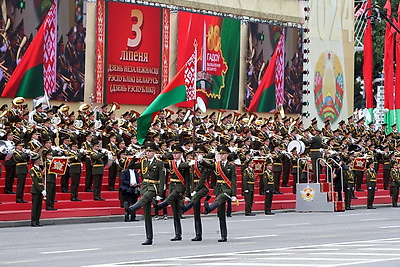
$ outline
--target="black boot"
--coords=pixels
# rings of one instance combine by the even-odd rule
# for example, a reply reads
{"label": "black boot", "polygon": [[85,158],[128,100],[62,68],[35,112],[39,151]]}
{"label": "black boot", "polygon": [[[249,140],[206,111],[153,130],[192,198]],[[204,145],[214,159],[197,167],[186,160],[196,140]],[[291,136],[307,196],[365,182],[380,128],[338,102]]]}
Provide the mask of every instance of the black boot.
{"label": "black boot", "polygon": [[220,220],[220,227],[221,235],[221,239],[218,240],[218,242],[227,242],[227,231],[226,220],[225,222],[221,222]]}
{"label": "black boot", "polygon": [[202,241],[202,227],[201,220],[195,220],[195,231],[196,235],[195,237],[190,240],[192,241]]}
{"label": "black boot", "polygon": [[146,238],[147,238],[145,242],[141,244],[144,245],[152,245],[153,235],[153,229],[151,224],[146,224],[145,226],[146,234]]}
{"label": "black boot", "polygon": [[204,214],[207,214],[211,212],[217,208],[219,203],[218,203],[217,199],[215,202],[210,205],[209,206],[208,202],[205,202],[204,205],[205,211],[204,209]]}
{"label": "black boot", "polygon": [[124,220],[125,222],[129,222],[130,221],[129,216],[130,212],[129,211],[129,205],[127,201],[124,201],[123,206],[125,210],[125,215]]}
{"label": "black boot", "polygon": [[182,240],[182,231],[181,224],[180,220],[174,220],[175,236],[174,238],[170,239],[170,241],[178,241]]}
{"label": "black boot", "polygon": [[136,213],[132,213],[130,219],[130,221],[138,221],[140,220],[136,219]]}
{"label": "black boot", "polygon": [[184,213],[191,209],[193,207],[194,203],[193,201],[189,201],[186,205],[185,204],[183,210],[182,208],[182,213]]}
{"label": "black boot", "polygon": [[164,200],[163,202],[155,204],[154,207],[156,211],[162,210],[162,209],[166,208],[169,204],[168,202]]}
{"label": "black boot", "polygon": [[[140,202],[137,202],[131,206],[130,205],[127,209],[130,215],[131,214],[135,212],[143,206],[138,203]],[[124,203],[124,208],[125,206],[125,201]]]}

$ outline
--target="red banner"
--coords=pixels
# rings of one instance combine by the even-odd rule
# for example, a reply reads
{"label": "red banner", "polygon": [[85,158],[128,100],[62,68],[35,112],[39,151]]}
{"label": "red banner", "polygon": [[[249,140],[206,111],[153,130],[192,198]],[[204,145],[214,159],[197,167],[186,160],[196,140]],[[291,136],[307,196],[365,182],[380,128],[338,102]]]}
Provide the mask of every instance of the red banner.
{"label": "red banner", "polygon": [[364,171],[366,167],[366,158],[355,158],[353,164],[353,169],[355,170]]}
{"label": "red banner", "polygon": [[130,162],[134,157],[135,156],[127,156],[124,166],[124,170],[127,169]]}
{"label": "red banner", "polygon": [[162,20],[162,9],[152,7],[114,2],[107,2],[108,10],[107,15],[106,68],[106,103],[116,102],[122,104],[130,104],[147,105],[151,103],[160,91],[161,83],[161,62],[162,40],[161,42]]}
{"label": "red banner", "polygon": [[64,175],[66,171],[67,168],[68,158],[64,157],[54,157],[52,160],[52,161],[49,168],[49,173],[52,173],[60,175]]}
{"label": "red banner", "polygon": [[96,67],[95,72],[96,70],[95,93],[96,93],[95,98],[95,103],[102,103],[104,99],[103,100],[104,86],[104,57],[105,29],[105,0],[99,0],[96,4],[97,11],[96,22]]}

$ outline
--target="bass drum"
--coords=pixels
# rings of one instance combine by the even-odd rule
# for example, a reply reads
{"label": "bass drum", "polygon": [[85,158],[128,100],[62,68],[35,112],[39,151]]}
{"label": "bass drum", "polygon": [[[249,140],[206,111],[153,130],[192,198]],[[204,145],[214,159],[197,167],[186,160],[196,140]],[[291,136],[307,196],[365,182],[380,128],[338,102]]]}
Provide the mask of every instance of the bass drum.
{"label": "bass drum", "polygon": [[299,154],[303,154],[305,151],[306,146],[305,146],[304,142],[298,140],[294,140],[290,142],[289,143],[287,147],[287,152],[289,152],[290,153],[295,147],[298,153]]}

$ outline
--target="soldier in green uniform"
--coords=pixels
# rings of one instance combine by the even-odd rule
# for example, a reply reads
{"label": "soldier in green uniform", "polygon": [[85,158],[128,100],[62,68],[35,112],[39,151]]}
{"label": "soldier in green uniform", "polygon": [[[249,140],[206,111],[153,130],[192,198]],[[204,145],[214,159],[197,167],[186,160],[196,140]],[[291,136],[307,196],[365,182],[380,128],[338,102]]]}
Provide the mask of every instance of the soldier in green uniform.
{"label": "soldier in green uniform", "polygon": [[210,205],[208,205],[208,201],[204,202],[205,212],[203,213],[207,214],[211,212],[218,207],[218,216],[220,225],[221,237],[217,242],[227,242],[227,232],[226,219],[225,204],[228,199],[231,199],[231,201],[236,202],[236,184],[237,180],[236,167],[233,163],[228,161],[228,156],[230,152],[229,148],[225,146],[219,146],[218,150],[221,160],[210,163],[204,160],[200,156],[199,160],[203,166],[214,171],[216,178],[216,184],[214,188],[214,193],[217,199]]}
{"label": "soldier in green uniform", "polygon": [[93,190],[94,200],[97,201],[103,201],[106,199],[101,198],[101,192],[102,180],[104,172],[104,165],[103,158],[107,156],[108,155],[106,155],[100,151],[100,145],[98,141],[97,141],[93,143],[93,150],[90,154],[90,156],[92,164],[93,186]]}
{"label": "soldier in green uniform", "polygon": [[318,163],[317,165],[317,159],[322,157],[320,150],[322,146],[322,139],[320,135],[321,132],[317,129],[313,127],[313,137],[307,140],[308,139],[302,139],[302,140],[306,146],[310,146],[310,155],[312,163],[312,169],[313,173],[312,178],[312,182],[318,182],[317,173],[317,167],[320,171],[320,167]]}
{"label": "soldier in green uniform", "polygon": [[86,172],[85,177],[85,192],[92,192],[92,186],[93,182],[92,169],[93,168],[89,154],[93,151],[93,145],[92,141],[93,135],[89,133],[86,137],[86,141],[82,143],[81,148],[83,148],[85,151],[87,155],[85,161],[85,168]]}
{"label": "soldier in green uniform", "polygon": [[144,211],[146,235],[146,241],[141,245],[151,245],[153,241],[153,233],[151,213],[151,204],[154,197],[158,201],[162,199],[165,181],[165,170],[164,163],[156,158],[155,157],[156,152],[158,149],[154,142],[146,142],[144,146],[146,153],[146,157],[141,158],[142,153],[138,153],[131,161],[128,166],[129,169],[137,169],[141,170],[142,178],[141,199],[133,205],[129,207],[129,212],[136,212],[139,208],[144,207]]}
{"label": "soldier in green uniform", "polygon": [[49,168],[53,157],[51,149],[47,149],[42,152],[42,158],[44,159],[45,177],[44,177],[46,184],[46,210],[51,211],[55,211],[54,205],[56,192],[56,179],[57,175],[54,173],[49,172]]}
{"label": "soldier in green uniform", "polygon": [[267,160],[265,164],[266,164],[266,169],[262,177],[262,182],[264,183],[264,187],[266,191],[265,196],[264,207],[265,215],[272,215],[275,213],[271,212],[274,186],[274,176],[272,171],[273,169],[273,162],[269,160]]}
{"label": "soldier in green uniform", "polygon": [[376,189],[376,173],[374,167],[374,163],[373,159],[368,159],[367,161],[367,165],[366,176],[368,193],[367,196],[367,208],[370,209],[375,209],[375,207],[373,207],[374,198]]}
{"label": "soldier in green uniform", "polygon": [[[282,194],[280,191],[280,179],[282,171],[283,152],[282,154],[281,149],[281,142],[278,140],[274,140],[274,149],[272,153],[271,153],[273,161],[273,170],[272,168],[274,179],[274,186],[273,193],[276,194]],[[264,188],[266,191],[265,187]]]}
{"label": "soldier in green uniform", "polygon": [[46,197],[46,191],[44,185],[44,178],[42,172],[41,166],[43,163],[39,155],[32,156],[33,166],[30,170],[30,174],[32,181],[32,185],[31,190],[32,198],[31,221],[31,226],[34,227],[43,226],[40,224],[40,220],[42,205],[43,197]]}
{"label": "soldier in green uniform", "polygon": [[346,162],[342,165],[343,173],[344,186],[345,196],[345,209],[348,210],[354,210],[351,206],[351,200],[354,193],[354,182],[355,184],[354,176],[352,168],[352,164],[353,164],[349,158],[348,158],[343,161]]}
{"label": "soldier in green uniform", "polygon": [[107,145],[107,150],[111,152],[113,156],[113,160],[108,170],[108,190],[111,191],[118,191],[115,189],[115,185],[117,173],[117,165],[115,160],[117,157],[117,153],[118,149],[117,140],[115,135],[111,135],[110,137],[110,141]]}
{"label": "soldier in green uniform", "polygon": [[155,205],[155,210],[160,210],[166,208],[170,203],[172,207],[174,221],[175,237],[169,240],[174,241],[178,241],[182,240],[182,231],[180,219],[180,204],[181,198],[186,196],[190,191],[189,163],[184,162],[182,156],[184,152],[182,147],[179,145],[174,145],[172,148],[172,152],[173,160],[167,160],[164,165],[166,169],[169,173],[170,180],[169,187],[169,194],[167,198],[162,202]]}
{"label": "soldier in green uniform", "polygon": [[385,146],[384,149],[384,153],[382,154],[383,166],[383,174],[384,188],[385,190],[389,189],[389,184],[391,168],[391,162],[390,157],[391,153],[389,151],[389,146]]}
{"label": "soldier in green uniform", "polygon": [[[195,159],[194,165],[190,164],[192,167],[193,188],[194,188],[191,194],[191,199],[184,207],[183,212],[187,211],[193,207],[194,215],[195,237],[190,240],[193,241],[202,241],[202,226],[201,219],[200,215],[201,199],[206,196],[206,202],[212,197],[208,195],[209,190],[209,186],[207,181],[210,175],[210,170],[199,164],[198,160]],[[206,156],[207,150],[204,145],[199,144],[195,146],[194,151],[195,149],[196,158]]]}
{"label": "soldier in green uniform", "polygon": [[69,170],[71,178],[71,196],[70,200],[73,201],[81,201],[78,197],[78,192],[80,181],[80,177],[82,170],[82,162],[85,158],[85,155],[78,151],[78,144],[74,142],[71,146],[71,150],[69,152],[70,161],[70,166]]}
{"label": "soldier in green uniform", "polygon": [[392,202],[392,206],[395,207],[399,207],[397,203],[400,184],[400,172],[399,163],[396,159],[393,163],[393,167],[391,171],[390,172],[391,184]]}
{"label": "soldier in green uniform", "polygon": [[254,196],[254,186],[255,182],[254,165],[254,161],[250,158],[246,163],[246,167],[243,172],[243,177],[242,188],[243,194],[245,198],[245,216],[256,216],[254,215],[256,214],[252,213],[252,208]]}
{"label": "soldier in green uniform", "polygon": [[24,148],[24,143],[20,141],[16,146],[16,150],[14,150],[13,155],[13,157],[16,163],[16,171],[15,173],[17,177],[16,203],[27,203],[27,201],[23,200],[26,177],[28,172],[28,169],[27,164],[29,159],[29,155],[24,151],[23,146]]}

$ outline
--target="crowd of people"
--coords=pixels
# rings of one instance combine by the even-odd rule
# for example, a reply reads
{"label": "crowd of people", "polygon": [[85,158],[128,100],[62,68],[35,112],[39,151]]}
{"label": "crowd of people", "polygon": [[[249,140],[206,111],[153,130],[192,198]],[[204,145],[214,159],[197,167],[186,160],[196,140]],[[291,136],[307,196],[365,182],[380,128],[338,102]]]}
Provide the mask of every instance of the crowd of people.
{"label": "crowd of people", "polygon": [[[399,137],[394,124],[390,134],[385,133],[385,125],[377,131],[372,123],[366,126],[364,118],[355,119],[352,115],[339,123],[337,129],[333,130],[328,120],[320,131],[314,118],[309,128],[304,127],[302,120],[282,116],[277,113],[265,119],[252,113],[244,114],[217,111],[205,116],[198,110],[179,109],[176,113],[168,109],[161,110],[154,119],[142,146],[138,144],[136,120],[141,114],[133,110],[128,110],[119,117],[115,115],[120,105],[114,103],[93,107],[88,104],[82,104],[77,111],[71,111],[67,104],[43,108],[43,104],[37,104],[32,112],[22,97],[13,99],[11,105],[0,106],[3,140],[0,147],[6,173],[5,194],[16,194],[16,203],[26,203],[24,196],[25,181],[29,172],[32,179],[32,226],[39,226],[41,198],[45,197],[46,210],[55,210],[56,175],[48,170],[53,157],[63,156],[68,158],[68,169],[61,178],[61,192],[70,193],[70,201],[79,201],[79,187],[82,169],[85,164],[85,191],[92,192],[94,201],[102,201],[101,188],[105,168],[108,168],[108,190],[115,191],[116,180],[119,176],[121,206],[125,207],[125,221],[135,220],[135,212],[143,206],[147,238],[143,245],[152,244],[153,237],[151,213],[152,205],[156,212],[172,205],[175,234],[171,241],[182,240],[181,215],[193,207],[195,217],[195,241],[202,241],[201,212],[201,200],[205,199],[204,210],[205,215],[217,208],[221,234],[220,242],[227,242],[226,217],[226,204],[236,203],[238,194],[245,196],[245,216],[253,216],[252,207],[255,189],[260,189],[260,194],[265,195],[265,215],[272,215],[271,207],[274,194],[281,194],[281,187],[291,187],[296,194],[296,178],[300,183],[320,182],[318,174],[322,171],[318,159],[323,158],[332,168],[332,173],[325,167],[326,181],[334,183],[339,199],[344,191],[346,209],[351,209],[351,199],[356,197],[354,191],[362,191],[362,184],[366,178],[368,194],[368,208],[373,208],[374,194],[376,187],[376,174],[383,165],[384,190],[390,190],[393,200],[393,206],[397,206],[397,197],[400,184],[400,173],[396,156],[400,155],[400,145],[396,141]],[[257,178],[254,159],[263,160],[264,168]],[[237,190],[237,175],[240,171],[243,178],[241,192]],[[304,148],[290,145],[293,141],[304,144]],[[216,197],[213,203],[209,203],[211,190]],[[15,178],[17,178],[16,192],[12,192]],[[29,170],[28,165],[30,158],[34,167]],[[259,188],[254,188],[259,178]]]}

